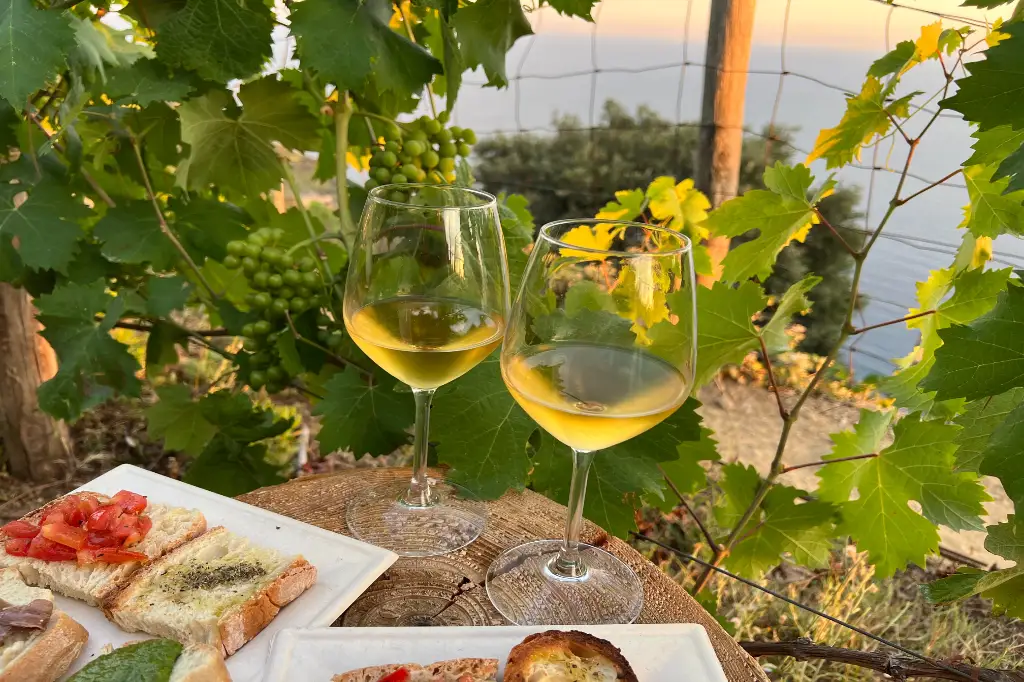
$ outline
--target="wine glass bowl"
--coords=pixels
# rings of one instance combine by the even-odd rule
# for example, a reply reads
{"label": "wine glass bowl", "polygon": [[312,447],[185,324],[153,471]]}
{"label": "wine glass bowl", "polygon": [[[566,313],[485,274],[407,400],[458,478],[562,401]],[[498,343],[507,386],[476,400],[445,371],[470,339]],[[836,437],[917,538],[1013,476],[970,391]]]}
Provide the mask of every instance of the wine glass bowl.
{"label": "wine glass bowl", "polygon": [[504,247],[495,198],[485,192],[450,186],[404,184],[380,186],[369,191],[349,263],[344,300],[344,321],[352,341],[382,369],[412,389],[416,404],[412,482],[371,490],[354,500],[347,510],[348,527],[358,538],[407,556],[427,556],[447,553],[467,544],[480,534],[486,521],[486,508],[467,490],[448,481],[429,479],[426,473],[430,402],[435,390],[465,374],[489,355],[502,342],[508,305],[508,279]]}
{"label": "wine glass bowl", "polygon": [[[597,451],[610,449],[653,428],[673,414],[690,395],[696,359],[696,307],[690,240],[667,228],[638,223],[597,219],[557,221],[544,226],[538,236],[508,323],[501,354],[501,372],[508,389],[520,406],[552,437],[573,450],[573,472],[565,537],[561,540],[542,540],[508,550],[495,561],[488,572],[487,589],[493,603],[505,617],[518,624],[584,624],[630,622],[638,616],[642,603],[641,585],[632,570],[608,552],[578,543],[588,471]],[[613,448],[601,457],[615,457]]]}

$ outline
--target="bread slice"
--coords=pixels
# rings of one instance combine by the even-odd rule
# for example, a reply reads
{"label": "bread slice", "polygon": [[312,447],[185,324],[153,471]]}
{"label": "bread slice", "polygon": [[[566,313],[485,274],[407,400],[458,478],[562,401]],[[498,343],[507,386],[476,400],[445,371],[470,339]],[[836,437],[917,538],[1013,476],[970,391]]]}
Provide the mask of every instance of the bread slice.
{"label": "bread slice", "polygon": [[126,631],[139,631],[176,640],[184,644],[207,644],[218,648],[225,657],[231,655],[268,625],[280,610],[312,585],[316,579],[316,569],[300,556],[287,556],[274,550],[258,546],[222,527],[217,527],[150,564],[135,574],[122,590],[105,603],[104,609],[110,619]]}
{"label": "bread slice", "polygon": [[510,652],[504,675],[504,682],[638,682],[635,674],[619,649],[607,641],[583,632],[551,630],[529,636]]}
{"label": "bread slice", "polygon": [[438,662],[425,666],[414,664],[396,664],[363,668],[336,675],[332,678],[332,682],[378,682],[385,676],[404,668],[409,674],[409,682],[497,682],[498,659],[461,658]]}
{"label": "bread slice", "polygon": [[[54,611],[45,630],[17,629],[7,635],[0,647],[0,682],[53,682],[62,676],[81,652],[88,638],[88,633],[83,627],[63,612]],[[9,568],[0,571],[0,599],[14,605],[26,604],[36,599],[43,599],[53,602],[53,595],[49,590],[26,586],[18,571]]]}
{"label": "bread slice", "polygon": [[[68,597],[80,600],[92,605],[100,605],[122,585],[142,564],[135,562],[116,564],[99,563],[80,566],[72,562],[51,562],[25,557],[7,555],[0,544],[0,568],[16,567],[29,585],[47,587]],[[159,504],[150,504],[144,512],[153,522],[152,528],[142,541],[130,547],[131,551],[143,552],[152,559],[156,559],[184,543],[202,534],[206,529],[206,520],[199,511]],[[48,510],[61,500],[56,501],[26,516],[23,520],[38,524]]]}
{"label": "bread slice", "polygon": [[175,664],[169,682],[231,682],[231,678],[219,650],[209,645],[193,645],[185,647]]}

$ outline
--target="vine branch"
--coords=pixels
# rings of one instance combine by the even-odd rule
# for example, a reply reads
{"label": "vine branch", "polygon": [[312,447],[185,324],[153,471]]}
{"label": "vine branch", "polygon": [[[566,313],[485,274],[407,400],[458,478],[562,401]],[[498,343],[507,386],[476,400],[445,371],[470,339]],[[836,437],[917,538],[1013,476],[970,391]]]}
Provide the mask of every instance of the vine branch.
{"label": "vine branch", "polygon": [[667,484],[680,501],[680,503],[695,522],[704,536],[709,546],[715,554],[719,553],[720,549],[709,530],[688,503],[679,489],[659,464],[658,468]]}
{"label": "vine branch", "polygon": [[146,193],[154,209],[161,231],[171,243],[188,266],[192,269],[198,280],[207,291],[214,301],[220,297],[212,287],[188,252],[170,229],[154,192],[141,150],[135,137],[131,136],[130,138],[135,157],[143,180]]}
{"label": "vine branch", "polygon": [[[191,335],[197,335],[201,337],[224,337],[235,336],[225,328],[204,329],[196,330],[174,325]],[[118,321],[114,326],[118,328],[149,333],[153,330],[153,326],[149,324],[134,323],[122,321]],[[168,321],[164,321],[169,324],[174,324]]]}
{"label": "vine branch", "polygon": [[278,157],[281,166],[284,179],[292,195],[298,210],[303,220],[310,238],[309,247],[312,254],[320,261],[329,280],[333,283],[334,277],[324,250],[313,247],[319,240],[306,207],[305,206],[289,163],[285,159]]}
{"label": "vine branch", "polygon": [[761,349],[768,375],[771,391],[774,393],[778,407],[780,416],[784,421],[788,418],[788,413],[782,401],[781,395],[776,381],[774,375],[766,344],[764,340],[763,335],[759,335],[759,340]]}
{"label": "vine branch", "polygon": [[[112,208],[117,205],[109,195],[87,171],[85,168],[80,168],[79,171],[82,177],[90,186],[96,194],[107,206]],[[65,154],[65,150],[63,146],[46,128],[36,113],[31,111],[26,111],[26,115],[44,134],[51,142],[53,147],[58,153]]]}
{"label": "vine branch", "polygon": [[815,207],[815,212],[820,221],[826,228],[830,230],[833,235],[840,243],[845,250],[852,256],[856,256],[857,252],[830,223],[825,217],[819,208]]}
{"label": "vine branch", "polygon": [[898,205],[902,205],[914,198],[954,177],[962,172],[963,168],[958,168],[944,176],[940,179],[931,183],[914,193],[904,198],[897,200]]}
{"label": "vine branch", "polygon": [[349,123],[353,114],[353,108],[347,91],[341,91],[335,112],[335,141],[336,187],[342,240],[348,253],[351,254],[354,244],[355,230],[352,224],[349,208],[348,193],[347,170],[348,134]]}
{"label": "vine branch", "polygon": [[937,312],[934,308],[920,313],[913,314],[897,319],[855,329],[850,332],[850,335],[857,335],[875,329],[902,323],[915,319],[935,314]]}
{"label": "vine branch", "polygon": [[878,453],[871,453],[867,454],[863,454],[826,460],[822,460],[790,466],[783,467],[779,473],[782,474],[801,469],[818,466],[822,466],[835,463],[842,462],[875,458],[878,458]]}

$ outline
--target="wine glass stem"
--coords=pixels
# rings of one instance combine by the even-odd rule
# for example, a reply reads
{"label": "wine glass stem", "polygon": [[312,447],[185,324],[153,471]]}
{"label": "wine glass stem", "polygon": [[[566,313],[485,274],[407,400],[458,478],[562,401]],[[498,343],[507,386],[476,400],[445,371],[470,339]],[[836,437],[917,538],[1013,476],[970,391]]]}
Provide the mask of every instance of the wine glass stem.
{"label": "wine glass stem", "polygon": [[571,579],[579,579],[586,575],[587,569],[579,554],[579,541],[583,519],[583,510],[589,471],[597,451],[582,451],[573,449],[573,469],[565,533],[562,547],[558,555],[549,565],[549,569],[555,576]]}
{"label": "wine glass stem", "polygon": [[434,504],[431,488],[427,473],[427,469],[429,442],[429,427],[431,404],[435,389],[420,389],[412,388],[416,407],[413,449],[413,476],[404,501],[407,505],[417,507],[428,507]]}

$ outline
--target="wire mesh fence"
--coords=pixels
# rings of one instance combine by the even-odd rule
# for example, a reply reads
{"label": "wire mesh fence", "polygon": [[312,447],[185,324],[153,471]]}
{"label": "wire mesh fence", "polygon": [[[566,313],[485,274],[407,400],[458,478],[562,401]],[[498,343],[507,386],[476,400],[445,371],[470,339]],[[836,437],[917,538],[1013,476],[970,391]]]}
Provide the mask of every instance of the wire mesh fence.
{"label": "wire mesh fence", "polygon": [[[629,108],[651,103],[676,131],[700,128],[698,113],[710,0],[678,0],[672,3],[641,0],[605,0],[594,9],[594,21],[581,35],[579,23],[572,27],[549,8],[535,11],[531,18],[535,33],[519,41],[509,61],[509,86],[505,91],[481,90],[486,83],[475,75],[468,77],[454,117],[461,125],[472,124],[479,137],[581,133],[593,137],[596,131],[616,131],[599,118],[603,99],[612,98]],[[749,69],[743,136],[764,141],[766,161],[773,145],[785,146],[794,162],[807,158],[818,130],[838,123],[846,96],[856,93],[869,64],[901,40],[917,38],[920,26],[937,20],[949,27],[969,26],[983,31],[991,22],[983,11],[960,7],[954,0],[930,0],[912,5],[884,0],[853,0],[841,4],[817,0],[762,0],[757,8],[753,51]],[[895,227],[882,233],[883,243],[866,266],[864,314],[869,324],[891,318],[896,308],[914,308],[914,282],[949,264],[959,244],[960,207],[968,202],[964,183],[948,180],[936,189],[941,195],[924,206],[905,206]],[[893,133],[866,149],[862,159],[839,172],[840,185],[857,185],[862,191],[863,232],[876,223],[887,188],[894,187],[904,161]],[[930,157],[920,153],[907,177],[921,188],[935,182],[969,155],[970,130],[957,113],[940,111],[937,152]],[[872,372],[886,374],[893,370],[889,359],[907,354],[917,334],[894,326],[873,332],[852,351],[865,357],[862,365]],[[527,178],[507,177],[501,183],[513,191],[570,192],[606,201],[612,197],[578,182],[570,186],[541,186]],[[861,34],[855,44],[821,45],[824,27],[844,40],[835,25],[846,21]],[[1024,268],[1024,251],[1013,251],[1008,243],[997,242],[994,264]],[[941,90],[943,75],[938,69],[910,85],[929,94]],[[582,125],[568,126],[541,122],[559,112],[575,114]],[[651,160],[655,171],[667,173],[678,164],[671,157]],[[938,111],[934,96],[918,109],[923,118]],[[811,167],[820,179],[826,172],[819,162]]]}

